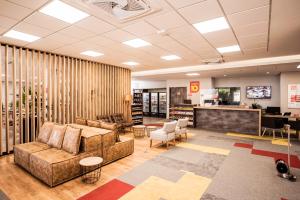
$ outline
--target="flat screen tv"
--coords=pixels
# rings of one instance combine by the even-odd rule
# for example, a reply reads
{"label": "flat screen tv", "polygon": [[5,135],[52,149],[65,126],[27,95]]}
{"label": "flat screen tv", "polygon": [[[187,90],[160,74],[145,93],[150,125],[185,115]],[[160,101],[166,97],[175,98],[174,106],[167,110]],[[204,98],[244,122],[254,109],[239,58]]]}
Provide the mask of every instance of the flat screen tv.
{"label": "flat screen tv", "polygon": [[271,99],[271,86],[247,86],[246,89],[246,97],[250,99]]}

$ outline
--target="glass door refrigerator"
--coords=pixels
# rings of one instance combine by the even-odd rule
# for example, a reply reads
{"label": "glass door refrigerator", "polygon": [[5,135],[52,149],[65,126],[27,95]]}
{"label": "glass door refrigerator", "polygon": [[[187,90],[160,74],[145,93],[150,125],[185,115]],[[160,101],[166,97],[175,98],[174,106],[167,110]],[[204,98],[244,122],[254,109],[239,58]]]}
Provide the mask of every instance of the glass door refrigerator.
{"label": "glass door refrigerator", "polygon": [[150,93],[151,97],[151,104],[150,102],[151,110],[151,116],[156,117],[158,116],[158,93]]}
{"label": "glass door refrigerator", "polygon": [[143,115],[146,116],[150,116],[150,106],[149,93],[143,93]]}
{"label": "glass door refrigerator", "polygon": [[167,107],[167,97],[166,93],[159,93],[159,117],[163,117],[164,118],[166,117]]}

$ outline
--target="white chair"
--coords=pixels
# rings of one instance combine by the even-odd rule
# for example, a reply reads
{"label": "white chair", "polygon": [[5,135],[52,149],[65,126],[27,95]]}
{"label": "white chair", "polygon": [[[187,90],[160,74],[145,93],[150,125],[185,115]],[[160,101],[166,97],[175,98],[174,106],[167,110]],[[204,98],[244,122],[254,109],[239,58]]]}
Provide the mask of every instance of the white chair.
{"label": "white chair", "polygon": [[189,119],[187,118],[183,118],[185,119],[179,119],[176,126],[175,133],[176,137],[180,137],[179,138],[181,142],[181,138],[182,134],[184,134],[187,141],[187,128]]}
{"label": "white chair", "polygon": [[168,149],[169,141],[173,141],[173,142],[175,146],[175,130],[177,122],[178,121],[173,121],[171,122],[164,123],[164,124],[163,128],[153,131],[150,132],[150,149],[152,146],[152,140],[158,140],[166,143]]}

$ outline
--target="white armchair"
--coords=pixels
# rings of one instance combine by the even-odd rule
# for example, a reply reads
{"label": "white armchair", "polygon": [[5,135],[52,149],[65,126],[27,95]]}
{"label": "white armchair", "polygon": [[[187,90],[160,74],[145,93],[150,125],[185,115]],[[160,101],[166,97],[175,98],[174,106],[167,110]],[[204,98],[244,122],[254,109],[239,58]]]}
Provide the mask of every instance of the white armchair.
{"label": "white armchair", "polygon": [[175,121],[173,121],[171,122],[164,123],[164,124],[163,128],[153,131],[150,132],[150,149],[152,146],[152,140],[158,140],[166,143],[168,149],[169,141],[173,141],[173,142],[175,146],[175,130],[177,122]]}
{"label": "white armchair", "polygon": [[179,137],[180,141],[181,139],[182,134],[184,134],[187,141],[187,128],[189,119],[187,118],[183,118],[185,119],[179,119],[176,126],[175,133],[176,137]]}

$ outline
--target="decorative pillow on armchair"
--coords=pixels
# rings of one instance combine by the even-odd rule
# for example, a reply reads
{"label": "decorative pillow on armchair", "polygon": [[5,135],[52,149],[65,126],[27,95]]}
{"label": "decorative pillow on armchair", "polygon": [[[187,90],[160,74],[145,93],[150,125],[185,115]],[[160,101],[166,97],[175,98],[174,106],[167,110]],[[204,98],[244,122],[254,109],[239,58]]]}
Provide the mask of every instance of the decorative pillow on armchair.
{"label": "decorative pillow on armchair", "polygon": [[38,142],[47,143],[49,140],[54,124],[53,122],[45,122],[42,126],[39,133],[37,140]]}
{"label": "decorative pillow on armchair", "polygon": [[62,149],[66,151],[75,155],[79,153],[79,149],[81,136],[81,129],[70,127],[72,126],[68,126],[65,133],[63,141]]}
{"label": "decorative pillow on armchair", "polygon": [[93,127],[100,128],[101,126],[101,122],[100,121],[92,120],[87,120],[87,124],[88,126]]}
{"label": "decorative pillow on armchair", "polygon": [[65,132],[67,127],[66,125],[54,125],[52,130],[51,135],[47,144],[52,147],[54,147],[58,149],[61,149],[64,137]]}
{"label": "decorative pillow on armchair", "polygon": [[78,124],[83,125],[87,125],[87,120],[82,118],[77,117],[75,120],[75,123]]}

